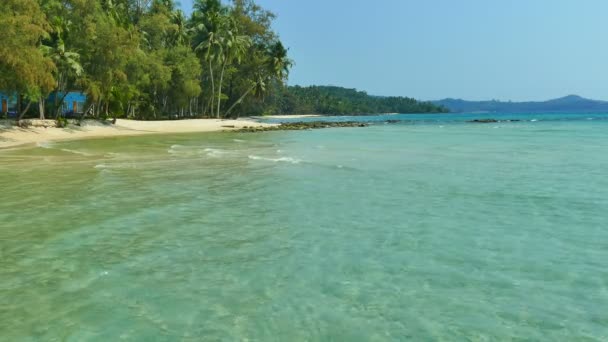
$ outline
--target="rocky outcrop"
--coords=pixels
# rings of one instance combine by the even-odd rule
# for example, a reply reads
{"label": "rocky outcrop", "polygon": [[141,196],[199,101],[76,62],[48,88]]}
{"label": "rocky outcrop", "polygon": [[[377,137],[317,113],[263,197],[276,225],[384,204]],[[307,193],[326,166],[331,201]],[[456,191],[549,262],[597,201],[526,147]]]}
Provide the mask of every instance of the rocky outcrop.
{"label": "rocky outcrop", "polygon": [[503,120],[493,119],[477,119],[468,121],[466,122],[470,123],[492,123],[511,122],[518,122],[522,120],[512,119]]}
{"label": "rocky outcrop", "polygon": [[244,127],[241,129],[235,131],[237,132],[246,133],[250,133],[272,131],[292,131],[299,130],[322,129],[328,128],[351,127],[366,127],[370,124],[359,122],[353,121],[339,122],[335,122],[315,121],[313,122],[305,122],[283,123],[279,125],[274,126],[260,127]]}

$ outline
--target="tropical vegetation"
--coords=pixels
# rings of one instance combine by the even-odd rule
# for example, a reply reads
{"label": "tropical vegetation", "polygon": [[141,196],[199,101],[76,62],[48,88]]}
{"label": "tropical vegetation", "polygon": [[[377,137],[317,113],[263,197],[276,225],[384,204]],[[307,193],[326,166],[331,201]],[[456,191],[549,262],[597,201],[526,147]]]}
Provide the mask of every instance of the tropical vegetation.
{"label": "tropical vegetation", "polygon": [[2,41],[0,45],[0,92],[14,94],[18,99],[18,117],[61,118],[63,98],[71,89],[86,93],[87,103],[83,114],[95,118],[126,118],[150,120],[197,117],[236,117],[243,115],[317,113],[321,114],[408,113],[440,112],[442,108],[408,98],[396,97],[375,97],[354,90],[335,87],[285,87],[292,62],[285,47],[271,26],[275,15],[251,0],[195,0],[192,14],[186,17],[173,0],[1,0],[0,4]]}
{"label": "tropical vegetation", "polygon": [[[173,0],[1,0],[0,5],[0,25],[3,41],[0,45],[0,91],[18,95],[20,104],[19,117],[38,115],[42,118],[60,115],[61,94],[73,89],[81,90],[87,95],[88,101],[86,113],[93,117],[123,117],[141,119],[157,119],[201,116],[212,117],[235,116],[248,111],[252,107],[260,108],[271,90],[280,88],[285,81],[292,63],[287,56],[287,50],[271,27],[275,15],[250,0],[233,0],[227,3],[217,0],[196,0],[192,14],[188,17],[178,8]],[[45,99],[53,92],[55,100],[45,104]]]}
{"label": "tropical vegetation", "polygon": [[439,113],[448,112],[447,108],[428,102],[423,102],[407,97],[393,97],[373,96],[362,91],[332,86],[313,86],[307,87],[291,86],[289,87],[281,87],[272,93],[267,110],[275,113],[288,114],[299,114],[352,115],[396,113],[406,114],[411,113]]}

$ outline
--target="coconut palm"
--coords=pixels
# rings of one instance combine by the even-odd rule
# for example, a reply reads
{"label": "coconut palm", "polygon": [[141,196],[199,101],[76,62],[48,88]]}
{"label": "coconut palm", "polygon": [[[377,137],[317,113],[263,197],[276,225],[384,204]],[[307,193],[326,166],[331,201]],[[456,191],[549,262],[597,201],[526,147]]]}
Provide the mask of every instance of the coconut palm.
{"label": "coconut palm", "polygon": [[280,81],[284,81],[288,76],[290,68],[293,66],[293,61],[288,58],[288,51],[279,40],[271,45],[268,51],[269,58],[268,59],[269,67],[274,76],[276,76]]}
{"label": "coconut palm", "polygon": [[221,67],[217,98],[218,96],[217,111],[216,115],[219,119],[221,110],[222,88],[226,67],[235,62],[239,65],[248,48],[251,46],[251,41],[249,37],[243,35],[239,35],[238,28],[235,21],[230,18],[227,22],[228,24],[225,31],[221,32],[222,34],[220,41],[222,45],[221,53],[220,57]]}
{"label": "coconut palm", "polygon": [[197,22],[193,28],[194,36],[194,39],[193,43],[195,52],[200,56],[202,64],[207,64],[209,69],[209,76],[211,84],[210,111],[212,113],[214,113],[214,101],[215,87],[214,66],[217,62],[222,54],[222,45],[219,31],[223,25],[222,22],[226,19],[219,12],[209,12],[204,17],[198,16],[194,16],[193,21]]}
{"label": "coconut palm", "polygon": [[288,76],[289,70],[294,63],[288,58],[288,51],[279,40],[270,46],[266,51],[265,56],[261,57],[261,61],[258,69],[254,74],[254,78],[250,81],[250,85],[239,99],[233,103],[231,107],[226,111],[226,116],[229,116],[236,106],[240,104],[246,97],[252,93],[256,94],[260,96],[266,92],[266,86],[273,78],[278,80],[282,84]]}
{"label": "coconut palm", "polygon": [[171,16],[171,20],[173,24],[174,24],[176,28],[171,38],[171,42],[174,46],[181,45],[187,45],[189,38],[189,31],[187,25],[187,21],[183,11],[179,10],[172,12]]}
{"label": "coconut palm", "polygon": [[[67,51],[63,39],[57,34],[50,45],[43,45],[42,47],[44,54],[50,58],[54,63],[56,67],[56,73],[55,77],[57,81],[57,86],[55,90],[55,102],[54,106],[56,111],[55,115],[59,116],[62,103],[67,93],[67,88],[69,81],[81,76],[83,73],[83,68],[80,62],[80,56],[78,53],[71,51]],[[43,99],[41,99],[41,119],[44,119]],[[60,92],[63,92],[63,96],[59,101],[58,96]]]}

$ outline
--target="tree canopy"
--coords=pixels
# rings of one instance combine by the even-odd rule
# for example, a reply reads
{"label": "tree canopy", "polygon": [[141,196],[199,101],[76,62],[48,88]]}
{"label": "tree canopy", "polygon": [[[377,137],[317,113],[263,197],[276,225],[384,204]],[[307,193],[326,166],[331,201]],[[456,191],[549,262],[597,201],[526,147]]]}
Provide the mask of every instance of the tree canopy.
{"label": "tree canopy", "polygon": [[[196,117],[236,117],[241,115],[317,113],[322,114],[367,114],[393,112],[408,113],[441,112],[443,108],[408,98],[370,96],[363,92],[335,87],[285,87],[292,64],[287,49],[271,26],[276,15],[250,0],[195,0],[193,13],[188,18],[172,0],[1,0],[0,5],[0,24],[3,34],[0,50],[0,91],[18,95],[22,116],[27,113],[45,118],[45,111],[58,118],[64,97],[70,90],[79,90],[87,94],[86,114],[99,118],[162,119]],[[38,109],[29,106],[33,102],[39,102]]]}
{"label": "tree canopy", "polygon": [[42,118],[45,109],[59,115],[60,95],[70,90],[80,90],[87,93],[89,114],[98,117],[124,117],[140,119],[156,119],[200,116],[219,117],[247,112],[250,108],[263,106],[264,98],[274,88],[263,87],[262,82],[282,85],[291,64],[286,50],[271,27],[274,14],[261,8],[252,0],[236,0],[226,3],[216,0],[196,0],[193,12],[189,19],[171,0],[5,0],[0,3],[0,25],[3,29],[3,42],[0,46],[0,91],[17,94],[28,100],[42,102],[50,94],[55,92],[54,101],[38,108]]}
{"label": "tree canopy", "polygon": [[411,113],[437,113],[448,112],[446,108],[427,102],[421,102],[412,98],[402,97],[390,97],[372,96],[362,91],[338,87],[326,86],[316,86],[306,87],[294,86],[277,89],[273,96],[270,110],[284,114],[313,114],[342,115],[347,114],[354,115],[396,113],[406,114]]}

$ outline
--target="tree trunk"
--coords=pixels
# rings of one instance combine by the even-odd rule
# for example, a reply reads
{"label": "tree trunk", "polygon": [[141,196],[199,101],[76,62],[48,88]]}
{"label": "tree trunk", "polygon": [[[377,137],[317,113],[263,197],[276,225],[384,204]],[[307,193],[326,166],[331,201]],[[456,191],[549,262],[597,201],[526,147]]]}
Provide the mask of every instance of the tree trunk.
{"label": "tree trunk", "polygon": [[219,83],[218,88],[218,96],[217,109],[217,113],[216,115],[219,120],[220,117],[221,103],[222,87],[223,79],[226,66],[227,63],[225,61],[222,66]]}
{"label": "tree trunk", "polygon": [[28,101],[28,103],[24,110],[21,112],[19,116],[17,121],[20,122],[23,118],[24,116],[28,111],[30,107],[32,102],[30,101]]}
{"label": "tree trunk", "polygon": [[257,83],[250,88],[233,104],[227,111],[225,115],[228,117],[232,110],[239,104],[243,101],[250,92],[254,90],[257,85]]}
{"label": "tree trunk", "polygon": [[43,97],[40,97],[39,100],[39,108],[40,120],[45,120],[45,101]]}
{"label": "tree trunk", "polygon": [[210,112],[212,116],[214,112],[214,101],[213,99],[215,95],[215,85],[213,72],[212,63],[210,59],[209,64],[210,74],[211,84],[212,92],[211,90],[210,105]]}
{"label": "tree trunk", "polygon": [[59,103],[59,107],[57,109],[56,107],[55,119],[57,119],[61,113],[63,107],[63,103],[68,94],[67,90],[62,97]]}
{"label": "tree trunk", "polygon": [[96,107],[95,108],[96,112],[95,116],[98,120],[99,119],[102,113],[103,106],[102,108],[103,103],[101,99],[102,98],[100,98]]}
{"label": "tree trunk", "polygon": [[84,119],[89,112],[92,111],[94,112],[94,108],[95,104],[92,104],[84,111],[79,120],[81,121],[84,120]]}

